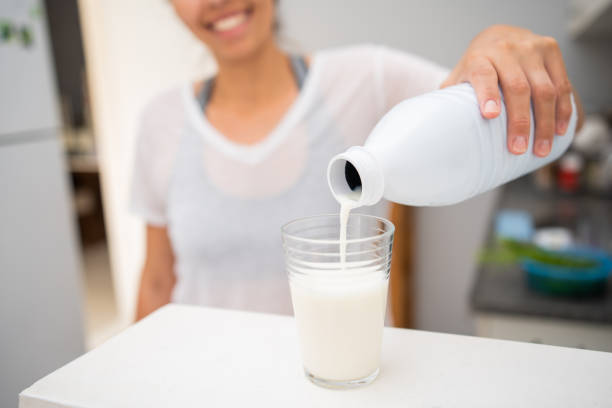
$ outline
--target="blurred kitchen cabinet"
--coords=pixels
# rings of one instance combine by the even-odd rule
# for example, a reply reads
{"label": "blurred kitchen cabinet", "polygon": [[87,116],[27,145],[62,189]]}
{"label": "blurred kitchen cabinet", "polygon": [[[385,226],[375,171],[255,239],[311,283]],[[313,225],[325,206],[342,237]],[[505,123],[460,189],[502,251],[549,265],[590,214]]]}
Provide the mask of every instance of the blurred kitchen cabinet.
{"label": "blurred kitchen cabinet", "polygon": [[475,320],[475,334],[479,336],[510,340],[612,352],[612,281],[608,281],[606,290],[598,296],[584,297],[555,296],[541,293],[530,288],[525,280],[525,274],[518,264],[484,264],[479,267],[471,296],[471,302]]}
{"label": "blurred kitchen cabinet", "polygon": [[612,324],[605,324],[548,318],[511,315],[496,313],[476,313],[476,335],[484,337],[536,343],[601,351],[612,352]]}
{"label": "blurred kitchen cabinet", "polygon": [[105,241],[106,237],[102,205],[101,189],[99,175],[97,171],[84,171],[79,168],[73,168],[71,159],[71,178],[74,191],[73,195],[74,205],[78,221],[78,226],[81,243],[85,246],[98,243]]}

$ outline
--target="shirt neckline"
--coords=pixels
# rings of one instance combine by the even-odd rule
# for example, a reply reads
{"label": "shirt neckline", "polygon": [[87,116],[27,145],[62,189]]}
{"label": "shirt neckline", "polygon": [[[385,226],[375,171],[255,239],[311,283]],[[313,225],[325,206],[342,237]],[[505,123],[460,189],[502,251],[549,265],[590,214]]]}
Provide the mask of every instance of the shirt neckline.
{"label": "shirt neckline", "polygon": [[312,99],[311,95],[314,91],[320,73],[321,55],[315,54],[312,58],[308,73],[302,88],[283,116],[273,129],[261,140],[253,144],[246,145],[231,141],[210,123],[202,111],[193,93],[192,83],[188,82],[183,86],[182,93],[183,102],[186,108],[188,117],[191,122],[200,133],[203,138],[225,154],[235,159],[246,163],[255,164],[262,161],[283,141],[289,136],[291,127],[301,118]]}

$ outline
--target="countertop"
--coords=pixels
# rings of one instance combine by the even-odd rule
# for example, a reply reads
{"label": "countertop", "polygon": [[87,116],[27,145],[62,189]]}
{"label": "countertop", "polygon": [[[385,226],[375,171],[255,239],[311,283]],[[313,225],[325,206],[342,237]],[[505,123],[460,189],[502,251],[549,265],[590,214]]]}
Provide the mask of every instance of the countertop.
{"label": "countertop", "polygon": [[610,406],[612,399],[612,354],[607,353],[515,342],[401,329],[385,328],[381,374],[371,385],[357,389],[340,391],[321,388],[312,384],[304,377],[300,362],[295,324],[292,317],[186,306],[168,305],[95,349],[45,377],[22,392],[19,400],[21,408],[74,407],[208,407],[229,406],[302,407],[526,407],[596,407]]}
{"label": "countertop", "polygon": [[[590,298],[578,299],[550,296],[535,292],[528,288],[523,273],[518,265],[508,266],[486,265],[479,267],[472,291],[471,302],[475,311],[534,316],[612,324],[612,280],[608,280],[607,291],[602,295]],[[572,231],[578,244],[594,246],[612,253],[612,199],[585,195],[565,195],[558,193],[539,192],[532,187],[529,177],[524,177],[505,186],[498,205],[498,209],[511,209],[527,211],[533,216],[535,227],[554,225],[565,227]]]}
{"label": "countertop", "polygon": [[525,281],[524,273],[518,265],[514,266],[487,266],[479,268],[478,275],[472,294],[472,307],[478,311],[564,319],[605,324],[612,324],[612,280],[608,280],[607,289],[604,295],[577,299],[541,294],[530,289]]}

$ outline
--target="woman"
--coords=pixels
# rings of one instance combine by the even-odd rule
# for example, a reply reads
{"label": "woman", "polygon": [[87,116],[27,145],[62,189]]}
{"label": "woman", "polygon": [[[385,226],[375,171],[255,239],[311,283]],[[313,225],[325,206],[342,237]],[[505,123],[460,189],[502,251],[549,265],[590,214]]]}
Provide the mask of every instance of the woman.
{"label": "woman", "polygon": [[[508,113],[508,149],[515,154],[526,154],[530,123],[530,100],[534,105],[536,137],[533,153],[542,157],[549,153],[554,133],[564,134],[571,114],[570,85],[559,48],[553,39],[534,34],[524,29],[497,25],[482,32],[473,40],[459,63],[451,72],[418,57],[377,46],[357,46],[319,52],[311,56],[289,55],[279,48],[275,36],[276,3],[272,0],[173,0],[175,11],[195,36],[206,44],[217,60],[218,72],[214,77],[167,92],[154,99],[145,110],[138,139],[132,208],[146,219],[146,255],[138,302],[138,319],[170,301],[290,314],[291,308],[280,245],[279,227],[289,220],[309,215],[339,211],[326,185],[325,172],[329,158],[352,145],[362,144],[377,120],[398,101],[429,91],[467,81],[475,88],[483,117],[492,119],[500,113],[499,85],[504,92]],[[385,216],[383,204],[363,211]]]}

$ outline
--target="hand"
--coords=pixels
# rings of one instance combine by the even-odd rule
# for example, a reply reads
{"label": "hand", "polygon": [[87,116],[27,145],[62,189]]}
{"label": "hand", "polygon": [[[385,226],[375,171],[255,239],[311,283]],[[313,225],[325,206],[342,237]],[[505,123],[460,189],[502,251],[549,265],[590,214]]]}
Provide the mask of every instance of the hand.
{"label": "hand", "polygon": [[508,118],[507,141],[508,149],[515,154],[523,154],[527,151],[530,129],[530,103],[533,102],[535,125],[534,153],[542,158],[550,153],[554,134],[562,135],[566,133],[572,110],[570,95],[572,90],[558,44],[553,38],[540,36],[522,28],[499,25],[490,27],[476,36],[459,62],[442,85],[444,87],[468,81],[475,90],[483,117],[488,118],[497,117],[501,112],[500,85],[504,96]]}

